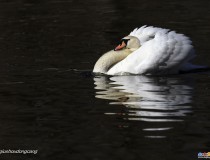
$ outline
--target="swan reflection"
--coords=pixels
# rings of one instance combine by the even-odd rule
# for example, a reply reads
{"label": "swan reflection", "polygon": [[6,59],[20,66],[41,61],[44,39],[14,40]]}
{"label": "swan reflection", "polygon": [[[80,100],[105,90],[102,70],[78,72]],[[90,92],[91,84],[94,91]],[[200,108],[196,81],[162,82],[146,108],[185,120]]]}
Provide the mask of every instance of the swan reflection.
{"label": "swan reflection", "polygon": [[[104,114],[111,115],[121,115],[124,120],[133,121],[156,122],[156,127],[143,128],[142,131],[163,131],[172,129],[174,127],[164,125],[164,127],[158,127],[157,123],[168,122],[179,122],[184,120],[184,116],[191,112],[191,103],[193,87],[189,85],[189,81],[185,81],[185,77],[157,77],[135,76],[117,76],[113,77],[99,76],[94,78],[95,84],[96,94],[96,98],[105,99],[111,100],[110,105],[124,105],[127,109],[122,113],[118,113],[111,111]],[[149,138],[154,138],[153,136]]]}

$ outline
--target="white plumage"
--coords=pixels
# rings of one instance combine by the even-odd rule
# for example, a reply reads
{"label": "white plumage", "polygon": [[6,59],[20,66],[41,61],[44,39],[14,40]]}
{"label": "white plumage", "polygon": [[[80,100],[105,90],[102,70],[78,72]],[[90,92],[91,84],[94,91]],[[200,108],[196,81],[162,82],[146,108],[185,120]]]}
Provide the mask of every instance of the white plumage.
{"label": "white plumage", "polygon": [[[140,47],[127,56],[122,60],[117,63],[107,70],[105,74],[112,75],[136,74],[177,74],[180,70],[187,71],[198,68],[203,68],[203,66],[192,65],[188,62],[195,57],[194,47],[191,44],[191,40],[183,34],[179,34],[174,31],[169,30],[150,26],[142,26],[141,28],[137,28],[132,31],[129,35],[137,38],[140,43]],[[97,63],[94,68],[95,72],[100,72],[100,68]],[[112,52],[116,52],[118,55],[117,51],[110,51]],[[116,53],[112,53],[113,55]]]}

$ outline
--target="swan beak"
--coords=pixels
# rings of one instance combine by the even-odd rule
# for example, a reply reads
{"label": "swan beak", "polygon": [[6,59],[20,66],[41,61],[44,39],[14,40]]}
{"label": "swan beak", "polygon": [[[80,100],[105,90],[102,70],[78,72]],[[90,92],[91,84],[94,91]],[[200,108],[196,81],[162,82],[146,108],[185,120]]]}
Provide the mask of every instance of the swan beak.
{"label": "swan beak", "polygon": [[114,50],[115,51],[117,51],[123,49],[125,46],[126,48],[126,44],[127,43],[123,42],[117,46]]}

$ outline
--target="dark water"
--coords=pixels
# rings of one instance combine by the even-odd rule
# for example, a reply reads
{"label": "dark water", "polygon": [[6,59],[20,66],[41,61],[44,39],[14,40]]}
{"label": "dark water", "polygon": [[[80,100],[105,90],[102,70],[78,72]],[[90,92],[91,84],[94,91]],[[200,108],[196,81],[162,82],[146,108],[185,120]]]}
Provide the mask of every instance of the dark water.
{"label": "dark water", "polygon": [[209,45],[210,29],[210,0],[199,1],[195,0],[188,0],[184,1],[170,0],[155,1],[149,0],[129,1],[123,0],[119,1],[115,0],[89,0],[85,1],[79,0],[18,0],[14,1],[6,0],[0,0],[0,149],[35,149],[39,150],[37,155],[7,154],[1,154],[0,159],[69,159],[106,160],[110,159],[143,160],[149,159],[166,160],[188,160],[197,159],[198,152],[210,152],[210,72],[203,73],[158,77],[129,76],[119,77],[91,76],[86,72],[91,70],[95,62],[101,54],[115,46],[116,42],[135,28],[145,24],[172,29],[190,36],[196,49],[198,56],[194,62],[203,65],[210,65],[210,49]]}

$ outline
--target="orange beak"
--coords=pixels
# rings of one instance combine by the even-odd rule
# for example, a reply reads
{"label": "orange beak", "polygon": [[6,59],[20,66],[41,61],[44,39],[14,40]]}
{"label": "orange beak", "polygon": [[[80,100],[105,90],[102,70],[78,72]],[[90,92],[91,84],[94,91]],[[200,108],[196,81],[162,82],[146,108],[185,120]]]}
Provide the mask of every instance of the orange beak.
{"label": "orange beak", "polygon": [[116,51],[123,49],[125,47],[126,47],[125,41],[124,43],[123,41],[122,44],[120,44],[113,50]]}

